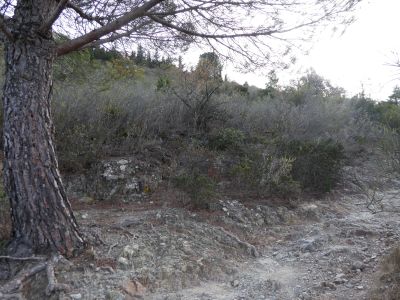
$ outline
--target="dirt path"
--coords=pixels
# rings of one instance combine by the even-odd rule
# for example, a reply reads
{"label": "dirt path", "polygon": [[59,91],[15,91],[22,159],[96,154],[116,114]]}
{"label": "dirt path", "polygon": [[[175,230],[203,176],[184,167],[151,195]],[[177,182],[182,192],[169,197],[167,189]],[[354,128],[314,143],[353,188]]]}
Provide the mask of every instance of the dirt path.
{"label": "dirt path", "polygon": [[[294,209],[261,203],[247,203],[226,199],[220,201],[214,212],[199,211],[195,212],[147,200],[146,204],[108,207],[91,206],[75,207],[78,220],[94,246],[85,254],[72,261],[72,265],[65,269],[58,270],[57,277],[60,282],[69,284],[73,289],[59,297],[64,300],[92,300],[96,299],[121,300],[138,299],[161,300],[258,300],[327,299],[367,299],[374,287],[381,260],[398,243],[400,234],[400,219],[398,213],[393,213],[400,205],[400,197],[392,197],[384,203],[389,212],[374,214],[367,211],[361,200],[355,197],[335,195],[334,200],[327,199],[300,204]],[[39,293],[45,290],[36,284],[38,294],[33,295],[30,289],[25,299],[47,299]]]}
{"label": "dirt path", "polygon": [[[390,212],[374,214],[367,211],[357,198],[345,197],[334,204],[336,213],[332,213],[332,209],[325,209],[329,203],[319,202],[312,204],[311,208],[319,212],[326,213],[316,222],[311,222],[289,226],[277,226],[270,230],[281,235],[282,239],[277,241],[274,245],[265,248],[262,254],[258,259],[248,261],[240,265],[236,273],[227,280],[219,283],[214,282],[204,283],[199,286],[170,293],[164,293],[149,295],[147,299],[180,299],[184,300],[195,299],[203,300],[208,299],[218,300],[227,299],[331,299],[367,299],[372,290],[380,259],[399,241],[400,225],[400,219],[398,214]],[[392,199],[384,204],[391,211],[400,203],[400,199]]]}

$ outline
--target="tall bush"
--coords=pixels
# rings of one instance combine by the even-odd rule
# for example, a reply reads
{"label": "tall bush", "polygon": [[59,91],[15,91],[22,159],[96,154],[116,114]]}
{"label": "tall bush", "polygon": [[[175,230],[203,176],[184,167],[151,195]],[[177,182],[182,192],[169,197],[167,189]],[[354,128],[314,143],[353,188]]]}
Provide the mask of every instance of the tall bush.
{"label": "tall bush", "polygon": [[329,140],[309,141],[296,141],[296,140],[281,144],[282,151],[288,155],[294,158],[294,160],[291,172],[293,179],[299,182],[303,188],[311,191],[324,193],[329,191],[336,186],[340,179],[340,173],[344,158],[345,158],[343,146],[341,144],[328,139]]}

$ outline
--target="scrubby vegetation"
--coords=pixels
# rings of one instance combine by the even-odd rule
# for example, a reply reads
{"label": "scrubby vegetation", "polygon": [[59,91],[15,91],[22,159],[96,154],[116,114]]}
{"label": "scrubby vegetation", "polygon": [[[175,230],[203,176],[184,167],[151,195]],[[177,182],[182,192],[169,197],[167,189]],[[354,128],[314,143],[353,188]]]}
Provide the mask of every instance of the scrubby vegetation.
{"label": "scrubby vegetation", "polygon": [[[138,54],[133,55],[134,61],[110,54],[101,56],[93,50],[88,63],[91,67],[82,80],[72,80],[71,75],[81,71],[78,66],[69,70],[69,79],[59,78],[56,85],[54,107],[57,146],[62,169],[66,172],[82,172],[102,157],[128,154],[142,149],[149,142],[165,143],[178,138],[185,144],[194,144],[207,148],[215,157],[222,153],[233,161],[229,173],[232,181],[243,183],[241,188],[250,188],[266,194],[271,193],[283,195],[296,194],[301,190],[318,193],[327,193],[340,182],[342,166],[346,164],[358,164],[381,151],[384,144],[397,138],[397,131],[400,124],[400,110],[395,101],[376,103],[362,95],[351,99],[346,98],[342,89],[333,86],[323,78],[311,71],[290,86],[280,86],[275,74],[271,72],[265,90],[221,80],[221,65],[214,55],[203,54],[196,68],[191,71],[184,71],[170,62],[146,64],[137,62]],[[192,174],[193,179],[207,174]],[[65,59],[82,60],[82,55],[77,58],[69,57]]]}
{"label": "scrubby vegetation", "polygon": [[[323,78],[311,71],[289,86],[280,85],[277,76],[271,72],[264,90],[247,84],[242,85],[222,79],[220,63],[215,55],[203,54],[196,68],[189,71],[168,61],[138,60],[137,54],[126,57],[117,52],[96,49],[67,56],[58,62],[55,73],[54,100],[52,104],[57,152],[61,171],[72,178],[78,174],[90,176],[99,170],[99,161],[117,161],[116,168],[131,168],[117,162],[134,157],[145,161],[155,163],[161,184],[137,186],[148,197],[157,196],[158,191],[162,192],[161,200],[173,198],[174,204],[204,214],[219,214],[223,208],[221,202],[255,213],[254,220],[259,212],[246,208],[263,203],[301,207],[303,199],[320,198],[338,188],[358,194],[356,199],[365,198],[365,206],[373,212],[381,211],[384,192],[397,179],[400,171],[400,110],[395,93],[386,102],[376,102],[362,94],[352,98],[346,97],[343,90],[333,86]],[[385,262],[385,268],[380,276],[376,295],[379,300],[384,290],[386,299],[398,299],[399,253],[397,249]],[[0,252],[10,238],[9,205],[4,193],[0,188]],[[88,192],[89,198],[90,204],[101,198]],[[96,188],[103,183],[94,182]]]}
{"label": "scrubby vegetation", "polygon": [[175,177],[173,179],[175,186],[187,192],[195,208],[207,208],[207,200],[215,196],[216,185],[214,180],[206,175],[202,174],[199,174],[197,170],[196,170],[189,173],[185,173]]}
{"label": "scrubby vegetation", "polygon": [[[184,69],[181,58],[177,67],[171,58],[161,58],[158,52],[152,54],[140,47],[127,58],[115,50],[93,49],[64,57],[56,66],[53,109],[56,131],[56,142],[60,165],[63,173],[81,173],[88,170],[101,159],[112,156],[131,155],[142,151],[150,144],[163,146],[174,145],[176,154],[200,147],[206,155],[205,159],[221,158],[228,162],[224,172],[211,178],[207,168],[192,166],[182,171],[184,175],[170,176],[176,185],[187,192],[198,206],[203,199],[213,198],[216,183],[223,178],[232,183],[231,187],[254,192],[261,196],[297,197],[303,192],[320,194],[329,192],[341,182],[344,165],[361,166],[383,155],[391,160],[392,168],[398,160],[398,131],[400,127],[400,111],[395,93],[387,102],[377,103],[361,94],[351,99],[345,97],[343,89],[331,85],[328,81],[311,71],[289,86],[282,86],[274,72],[269,73],[265,89],[256,88],[248,84],[242,85],[221,78],[222,65],[214,53],[204,53],[195,68],[189,71]],[[372,169],[377,165],[366,164]]]}
{"label": "scrubby vegetation", "polygon": [[371,296],[371,300],[390,300],[399,299],[400,295],[400,247],[395,247],[391,253],[384,259],[381,265],[381,269],[378,274],[379,274],[379,279],[377,283],[378,288],[373,292]]}
{"label": "scrubby vegetation", "polygon": [[294,180],[299,182],[303,189],[309,189],[321,192],[329,192],[336,184],[339,180],[341,167],[343,163],[344,155],[343,147],[340,143],[329,140],[311,141],[291,141],[283,145],[283,152],[293,158],[292,176]]}

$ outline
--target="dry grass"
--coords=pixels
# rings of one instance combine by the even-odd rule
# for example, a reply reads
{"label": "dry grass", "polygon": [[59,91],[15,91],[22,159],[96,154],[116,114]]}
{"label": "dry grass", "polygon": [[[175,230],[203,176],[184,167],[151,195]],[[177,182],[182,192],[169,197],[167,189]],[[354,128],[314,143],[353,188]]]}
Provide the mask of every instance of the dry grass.
{"label": "dry grass", "polygon": [[379,280],[377,283],[377,287],[371,296],[370,300],[395,300],[400,299],[400,246],[397,246],[392,252],[383,262],[381,267],[381,271],[379,274]]}

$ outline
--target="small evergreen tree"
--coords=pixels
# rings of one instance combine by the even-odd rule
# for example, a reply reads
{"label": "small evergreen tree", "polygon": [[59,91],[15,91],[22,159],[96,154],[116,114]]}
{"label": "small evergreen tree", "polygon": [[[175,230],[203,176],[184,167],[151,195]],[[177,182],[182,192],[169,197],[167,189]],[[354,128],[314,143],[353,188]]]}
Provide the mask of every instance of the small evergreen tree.
{"label": "small evergreen tree", "polygon": [[138,65],[143,65],[145,62],[145,51],[142,45],[140,44],[138,44],[136,55],[135,62]]}
{"label": "small evergreen tree", "polygon": [[278,84],[279,80],[276,74],[275,70],[271,70],[268,74],[268,81],[264,90],[263,89],[263,94],[272,98],[274,98],[276,97],[279,90]]}
{"label": "small evergreen tree", "polygon": [[150,68],[153,67],[152,62],[151,54],[150,51],[148,51],[146,57],[146,66]]}
{"label": "small evergreen tree", "polygon": [[159,67],[160,65],[160,57],[158,49],[155,52],[155,53],[153,57],[153,66],[155,67]]}

